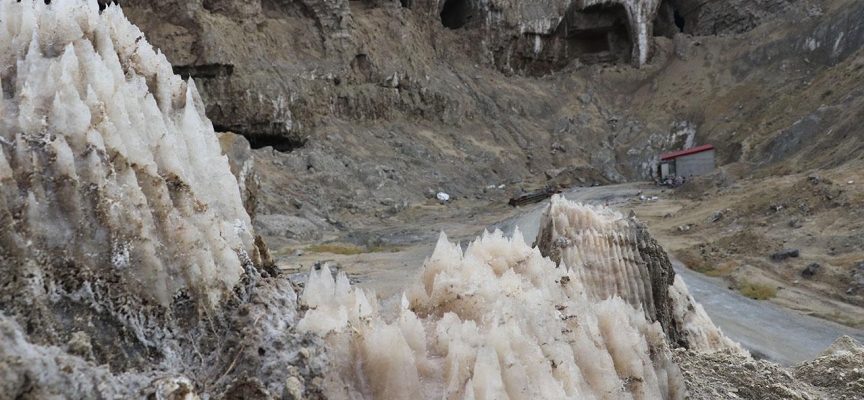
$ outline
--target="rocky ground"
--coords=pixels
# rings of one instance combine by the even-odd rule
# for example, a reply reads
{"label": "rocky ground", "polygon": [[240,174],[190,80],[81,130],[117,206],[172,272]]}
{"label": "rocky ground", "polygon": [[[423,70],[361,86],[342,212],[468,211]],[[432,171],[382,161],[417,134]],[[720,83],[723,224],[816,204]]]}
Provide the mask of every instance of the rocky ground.
{"label": "rocky ground", "polygon": [[863,399],[861,366],[864,349],[861,344],[844,336],[814,360],[789,369],[785,369],[775,364],[732,354],[718,353],[708,355],[680,349],[675,352],[674,359],[683,369],[690,397],[695,399]]}
{"label": "rocky ground", "polygon": [[633,201],[629,207],[652,226],[652,231],[670,252],[690,268],[710,276],[721,277],[733,288],[751,297],[768,300],[797,311],[859,328],[863,326],[861,264],[864,259],[861,234],[862,191],[860,169],[850,166],[830,170],[755,179],[732,179],[724,169],[711,175],[691,180],[678,189],[651,192],[659,198],[656,202]]}

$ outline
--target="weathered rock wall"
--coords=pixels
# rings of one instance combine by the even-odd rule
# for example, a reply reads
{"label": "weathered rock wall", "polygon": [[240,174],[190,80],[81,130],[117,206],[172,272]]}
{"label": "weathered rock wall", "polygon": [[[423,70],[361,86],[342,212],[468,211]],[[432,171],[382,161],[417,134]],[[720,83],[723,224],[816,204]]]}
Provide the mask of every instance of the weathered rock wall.
{"label": "weathered rock wall", "polygon": [[736,0],[714,1],[682,0],[667,0],[671,10],[677,11],[683,20],[685,33],[698,36],[738,34],[748,31],[763,23],[777,19],[791,22],[809,17],[814,13],[818,13],[819,9],[810,0]]}

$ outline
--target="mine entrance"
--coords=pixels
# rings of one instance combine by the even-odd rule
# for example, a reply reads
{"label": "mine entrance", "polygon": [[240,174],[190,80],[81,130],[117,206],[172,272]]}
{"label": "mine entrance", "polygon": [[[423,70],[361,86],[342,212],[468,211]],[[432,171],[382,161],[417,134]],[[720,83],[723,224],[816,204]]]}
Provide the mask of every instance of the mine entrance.
{"label": "mine entrance", "polygon": [[452,29],[458,29],[466,25],[473,17],[473,9],[468,0],[447,0],[444,5],[440,14],[442,24],[447,28]]}

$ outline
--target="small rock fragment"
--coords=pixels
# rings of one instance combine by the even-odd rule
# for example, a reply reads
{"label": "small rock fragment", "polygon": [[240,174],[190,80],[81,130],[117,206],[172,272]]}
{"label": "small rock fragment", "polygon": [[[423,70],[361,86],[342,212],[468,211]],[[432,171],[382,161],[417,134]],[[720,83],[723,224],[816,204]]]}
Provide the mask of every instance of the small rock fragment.
{"label": "small rock fragment", "polygon": [[771,255],[771,259],[774,261],[782,261],[788,258],[795,258],[799,257],[800,253],[799,249],[783,249]]}
{"label": "small rock fragment", "polygon": [[801,273],[802,276],[806,278],[810,278],[814,276],[816,273],[820,266],[818,263],[812,263],[804,269]]}

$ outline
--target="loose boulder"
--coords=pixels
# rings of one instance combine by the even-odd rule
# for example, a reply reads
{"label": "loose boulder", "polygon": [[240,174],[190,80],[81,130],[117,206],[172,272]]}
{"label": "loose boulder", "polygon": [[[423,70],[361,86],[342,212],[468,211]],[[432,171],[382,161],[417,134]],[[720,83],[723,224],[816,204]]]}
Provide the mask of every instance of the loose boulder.
{"label": "loose boulder", "polygon": [[774,261],[781,261],[785,260],[789,258],[795,258],[799,257],[800,253],[799,249],[784,249],[779,251],[772,254],[770,258]]}

